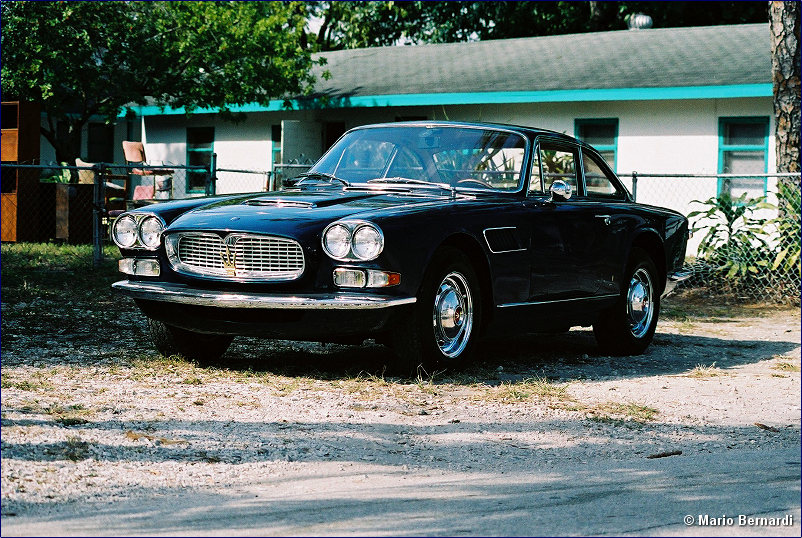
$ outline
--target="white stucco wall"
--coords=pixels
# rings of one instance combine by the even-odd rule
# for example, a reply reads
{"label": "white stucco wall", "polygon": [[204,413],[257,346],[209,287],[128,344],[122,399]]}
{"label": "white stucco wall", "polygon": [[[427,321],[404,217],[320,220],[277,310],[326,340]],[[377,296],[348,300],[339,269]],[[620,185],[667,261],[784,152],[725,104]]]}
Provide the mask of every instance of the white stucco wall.
{"label": "white stucco wall", "polygon": [[[186,127],[215,126],[214,149],[218,156],[218,168],[272,170],[271,126],[286,122],[282,146],[285,162],[301,155],[315,159],[322,153],[322,127],[325,122],[344,122],[347,128],[370,123],[393,121],[400,117],[424,117],[437,120],[484,121],[534,126],[574,135],[576,119],[617,118],[619,122],[616,171],[628,187],[632,187],[631,174],[634,170],[642,174],[667,173],[712,174],[718,171],[720,118],[760,116],[769,118],[768,171],[775,170],[773,109],[771,97],[730,99],[509,104],[359,108],[253,113],[242,123],[232,124],[213,115],[197,114],[188,118],[181,116],[149,116],[143,121],[148,159],[181,164],[186,163]],[[686,214],[698,207],[690,201],[707,199],[717,194],[717,180],[713,178],[641,178],[637,188],[637,201],[671,208]],[[219,173],[218,192],[239,192],[264,189],[266,181],[264,176]],[[180,187],[173,195],[181,196]]]}

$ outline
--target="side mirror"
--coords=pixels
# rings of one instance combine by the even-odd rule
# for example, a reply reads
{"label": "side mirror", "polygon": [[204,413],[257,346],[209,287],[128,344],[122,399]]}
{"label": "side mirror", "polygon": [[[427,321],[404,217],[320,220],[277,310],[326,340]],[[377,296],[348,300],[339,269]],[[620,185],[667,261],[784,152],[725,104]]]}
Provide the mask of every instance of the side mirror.
{"label": "side mirror", "polygon": [[566,201],[571,198],[572,194],[572,190],[571,185],[562,180],[555,180],[551,185],[550,189],[551,197],[551,201]]}

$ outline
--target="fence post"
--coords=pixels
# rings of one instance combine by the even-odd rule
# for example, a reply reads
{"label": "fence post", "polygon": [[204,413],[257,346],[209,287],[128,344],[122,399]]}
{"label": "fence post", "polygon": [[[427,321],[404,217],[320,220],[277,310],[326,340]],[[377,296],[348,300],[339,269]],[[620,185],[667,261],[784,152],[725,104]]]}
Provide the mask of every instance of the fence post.
{"label": "fence post", "polygon": [[637,190],[638,178],[638,174],[636,171],[632,171],[632,187],[633,201],[637,201]]}
{"label": "fence post", "polygon": [[104,163],[101,163],[92,167],[94,174],[93,203],[93,268],[97,268],[101,265],[103,258],[102,217],[105,210],[104,206],[105,194],[105,183],[106,167]]}

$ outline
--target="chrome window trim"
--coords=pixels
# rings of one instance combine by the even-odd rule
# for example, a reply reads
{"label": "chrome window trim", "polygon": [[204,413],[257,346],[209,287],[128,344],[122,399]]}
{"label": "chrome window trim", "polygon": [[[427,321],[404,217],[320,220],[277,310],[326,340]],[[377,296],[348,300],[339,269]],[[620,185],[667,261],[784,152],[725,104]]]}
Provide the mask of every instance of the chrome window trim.
{"label": "chrome window trim", "polygon": [[[241,233],[231,233],[223,236],[217,233],[205,232],[184,231],[163,234],[165,248],[168,259],[173,270],[178,273],[213,280],[233,282],[275,282],[296,280],[302,276],[306,268],[306,257],[299,242],[289,238],[265,234]],[[271,276],[267,276],[258,271],[240,271],[235,276],[196,268],[181,261],[179,257],[179,245],[181,238],[189,236],[213,238],[220,241],[233,249],[238,241],[243,238],[264,239],[276,240],[293,244],[296,246],[301,255],[301,265],[300,269]]]}
{"label": "chrome window trim", "polygon": [[486,243],[491,253],[496,254],[526,251],[528,248],[523,248],[507,250],[497,251],[493,250],[487,237],[487,231],[508,229],[513,230],[517,230],[518,227],[508,226],[506,227],[492,227],[484,229],[482,233]]}

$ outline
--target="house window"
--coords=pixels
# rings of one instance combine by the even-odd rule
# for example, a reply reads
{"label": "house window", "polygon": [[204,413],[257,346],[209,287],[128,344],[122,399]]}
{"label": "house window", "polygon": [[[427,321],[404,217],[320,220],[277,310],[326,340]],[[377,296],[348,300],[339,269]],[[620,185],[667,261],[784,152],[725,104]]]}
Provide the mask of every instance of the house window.
{"label": "house window", "polygon": [[608,118],[606,119],[577,119],[575,122],[575,133],[577,138],[594,147],[603,157],[613,171],[617,171],[617,165],[616,161],[617,155],[618,118]]}
{"label": "house window", "polygon": [[282,139],[282,125],[272,125],[271,128],[272,156],[273,165],[277,165],[282,163],[282,155],[281,151]]}
{"label": "house window", "polygon": [[[214,138],[214,127],[196,127],[194,128],[187,128],[187,165],[190,167],[196,167],[210,170],[213,152]],[[205,192],[207,173],[199,171],[188,171],[187,176],[187,184],[186,188],[187,192]]]}
{"label": "house window", "polygon": [[88,137],[87,160],[94,163],[101,162],[109,163],[114,162],[114,126],[103,123],[93,123],[88,124]]}
{"label": "house window", "polygon": [[[719,127],[719,173],[736,174],[758,174],[767,172],[768,150],[768,139],[769,121],[768,117],[742,117],[740,118],[720,118]],[[764,196],[766,191],[766,178],[761,176],[756,178],[720,178],[719,183],[719,195],[727,193],[736,198],[746,193],[748,197],[753,198]]]}

